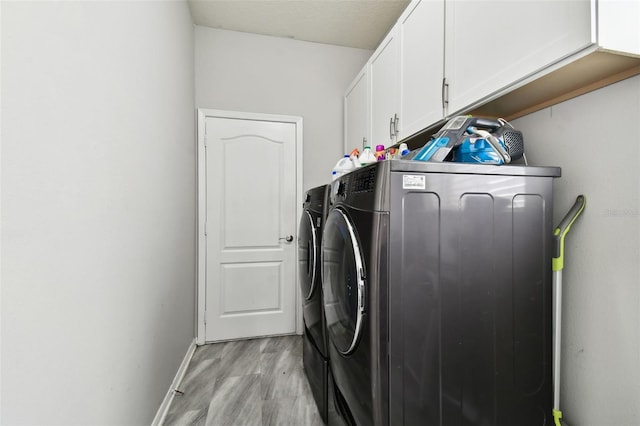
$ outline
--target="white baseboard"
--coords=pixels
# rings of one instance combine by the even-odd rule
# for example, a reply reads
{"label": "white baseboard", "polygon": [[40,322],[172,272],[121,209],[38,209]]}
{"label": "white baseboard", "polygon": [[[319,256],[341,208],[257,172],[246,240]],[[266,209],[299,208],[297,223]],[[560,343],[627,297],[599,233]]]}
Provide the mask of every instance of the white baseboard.
{"label": "white baseboard", "polygon": [[192,357],[196,348],[196,340],[194,339],[191,343],[183,360],[166,395],[155,416],[152,423],[152,426],[161,426],[163,423],[171,403],[175,394],[174,389],[177,389],[180,385]]}

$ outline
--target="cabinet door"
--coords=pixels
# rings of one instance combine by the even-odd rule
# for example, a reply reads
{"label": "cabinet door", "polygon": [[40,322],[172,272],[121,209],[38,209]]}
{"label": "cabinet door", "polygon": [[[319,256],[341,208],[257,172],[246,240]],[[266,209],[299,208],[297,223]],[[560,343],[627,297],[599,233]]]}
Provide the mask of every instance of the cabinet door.
{"label": "cabinet door", "polygon": [[400,85],[399,140],[407,137],[442,119],[444,115],[442,95],[442,85],[444,61],[444,0],[425,1],[413,2],[401,17],[399,22],[400,56]]}
{"label": "cabinet door", "polygon": [[598,44],[602,49],[625,53],[637,56],[640,55],[640,19],[640,1],[636,0],[634,1],[598,1],[597,6],[598,28]]}
{"label": "cabinet door", "polygon": [[544,67],[592,44],[591,0],[558,0],[554,1],[522,0],[503,1],[497,0],[446,0],[445,70],[448,86],[448,112],[449,116],[484,100],[488,100],[500,90],[521,80]]}
{"label": "cabinet door", "polygon": [[371,146],[374,150],[376,145],[381,144],[387,147],[395,143],[394,120],[398,113],[399,87],[399,63],[397,29],[395,26],[371,57],[369,70],[371,91]]}
{"label": "cabinet door", "polygon": [[369,140],[369,119],[368,66],[367,64],[356,77],[347,90],[344,100],[344,153],[350,153],[354,148],[358,148],[362,152],[364,146],[363,139]]}

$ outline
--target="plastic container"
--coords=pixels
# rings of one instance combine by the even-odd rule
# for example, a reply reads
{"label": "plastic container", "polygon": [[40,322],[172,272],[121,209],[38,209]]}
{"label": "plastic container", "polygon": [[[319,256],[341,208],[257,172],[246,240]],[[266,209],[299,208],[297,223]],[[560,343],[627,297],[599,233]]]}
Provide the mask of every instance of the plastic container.
{"label": "plastic container", "polygon": [[362,164],[360,163],[359,156],[359,152],[357,148],[355,148],[350,154],[350,158],[353,163],[355,169],[356,168],[362,167]]}
{"label": "plastic container", "polygon": [[333,178],[334,180],[339,177],[349,172],[355,168],[354,164],[351,159],[349,155],[345,154],[336,164],[332,173]]}
{"label": "plastic container", "polygon": [[359,160],[362,166],[364,166],[368,164],[376,162],[376,158],[374,154],[369,146],[365,146],[364,150],[363,151],[359,156]]}
{"label": "plastic container", "polygon": [[377,161],[381,161],[386,159],[386,156],[385,149],[384,145],[377,145],[376,148],[375,157]]}
{"label": "plastic container", "polygon": [[401,143],[398,149],[398,158],[399,158],[409,153],[410,152],[406,143]]}
{"label": "plastic container", "polygon": [[457,162],[470,163],[492,164],[499,165],[503,164],[504,162],[501,156],[494,149],[486,139],[482,138],[483,139],[477,139],[472,142],[465,141],[454,153],[453,161]]}

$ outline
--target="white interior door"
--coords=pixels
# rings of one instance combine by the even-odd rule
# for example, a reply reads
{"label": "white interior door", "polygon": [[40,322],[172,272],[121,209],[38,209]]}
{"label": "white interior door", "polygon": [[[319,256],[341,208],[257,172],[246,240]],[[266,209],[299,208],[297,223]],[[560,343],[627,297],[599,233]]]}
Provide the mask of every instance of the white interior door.
{"label": "white interior door", "polygon": [[204,130],[203,146],[200,151],[205,157],[199,161],[200,185],[200,219],[204,237],[200,242],[199,280],[205,283],[199,283],[199,311],[198,340],[208,342],[296,332],[297,306],[296,264],[297,218],[300,213],[297,209],[300,190],[300,151],[302,132],[302,118],[239,113],[227,113],[205,110],[200,113],[200,131]]}

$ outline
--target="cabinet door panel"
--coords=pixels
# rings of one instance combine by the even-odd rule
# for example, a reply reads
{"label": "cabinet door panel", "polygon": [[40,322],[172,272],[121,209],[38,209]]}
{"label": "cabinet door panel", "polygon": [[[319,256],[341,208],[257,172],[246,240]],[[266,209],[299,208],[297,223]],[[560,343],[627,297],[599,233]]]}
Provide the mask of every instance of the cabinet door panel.
{"label": "cabinet door panel", "polygon": [[640,55],[640,25],[640,1],[597,1],[598,30],[598,42],[599,46],[605,49],[637,55]]}
{"label": "cabinet door panel", "polygon": [[344,123],[345,127],[344,146],[344,153],[350,153],[355,147],[362,151],[364,138],[369,139],[368,131],[369,123],[368,117],[369,111],[368,81],[367,66],[357,75],[357,76],[345,95],[345,112]]}
{"label": "cabinet door panel", "polygon": [[490,96],[499,90],[563,58],[592,44],[591,25],[591,0],[558,0],[554,1],[520,0],[503,1],[487,0],[446,0],[445,75],[449,84],[449,97],[448,114],[455,113],[468,106]]}
{"label": "cabinet door panel", "polygon": [[395,29],[385,38],[372,57],[370,62],[371,108],[371,147],[375,150],[375,145],[382,144],[387,147],[394,143],[390,133],[392,126],[390,121],[398,112],[399,84],[398,79],[399,61],[397,36]]}
{"label": "cabinet door panel", "polygon": [[400,139],[407,137],[443,118],[442,91],[442,84],[444,61],[444,0],[419,1],[414,7],[410,6],[400,19],[400,55],[401,59],[400,76],[400,118],[399,123]]}

